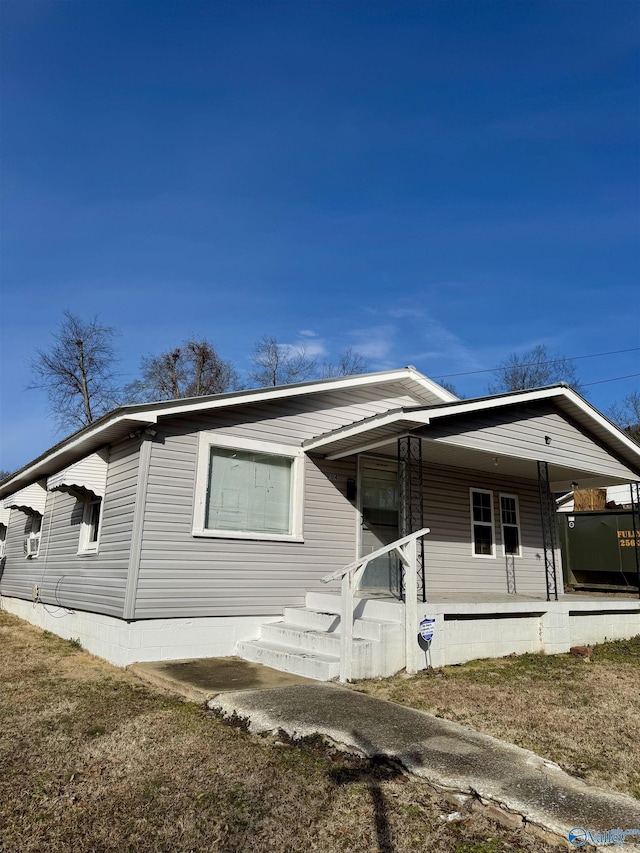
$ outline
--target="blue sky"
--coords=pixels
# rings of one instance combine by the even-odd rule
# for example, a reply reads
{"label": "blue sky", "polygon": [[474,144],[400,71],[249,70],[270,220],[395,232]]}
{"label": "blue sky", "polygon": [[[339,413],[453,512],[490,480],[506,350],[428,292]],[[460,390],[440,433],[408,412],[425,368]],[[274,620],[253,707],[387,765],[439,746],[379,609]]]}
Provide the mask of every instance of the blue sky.
{"label": "blue sky", "polygon": [[[48,413],[44,393],[26,390],[32,350],[46,345],[65,308],[118,328],[119,371],[125,381],[135,377],[141,356],[171,347],[190,335],[207,336],[243,372],[254,341],[265,333],[292,345],[304,338],[323,357],[350,346],[368,355],[373,370],[413,364],[430,376],[482,370],[540,343],[569,357],[639,347],[640,4],[626,0],[482,2],[254,2],[3,0],[1,174],[3,242],[1,262],[1,469],[20,467],[62,437]],[[584,383],[640,372],[638,351],[577,362]],[[636,379],[591,386],[588,398],[602,410],[638,386]],[[465,396],[484,394],[490,375],[476,374],[452,380]]]}

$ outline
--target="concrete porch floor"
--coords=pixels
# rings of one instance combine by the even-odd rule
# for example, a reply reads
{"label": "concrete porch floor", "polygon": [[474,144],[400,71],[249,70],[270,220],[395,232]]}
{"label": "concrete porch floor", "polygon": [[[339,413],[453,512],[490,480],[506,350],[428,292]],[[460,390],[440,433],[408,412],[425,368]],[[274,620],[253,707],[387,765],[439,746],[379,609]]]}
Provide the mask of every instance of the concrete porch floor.
{"label": "concrete porch floor", "polygon": [[[427,603],[443,603],[478,603],[482,604],[491,603],[530,602],[546,601],[546,595],[524,595],[512,593],[469,592],[465,593],[439,593],[427,596]],[[633,600],[638,601],[638,594],[631,592],[620,593],[616,592],[607,592],[569,593],[559,592],[558,601],[584,602],[590,600],[600,600],[605,599],[617,601],[622,600]]]}

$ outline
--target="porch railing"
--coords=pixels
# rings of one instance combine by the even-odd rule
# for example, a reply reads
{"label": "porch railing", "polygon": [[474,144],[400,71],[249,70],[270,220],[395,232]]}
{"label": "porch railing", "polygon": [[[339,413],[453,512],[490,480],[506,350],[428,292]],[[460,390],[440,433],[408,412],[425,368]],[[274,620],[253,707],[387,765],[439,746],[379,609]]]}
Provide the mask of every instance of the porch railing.
{"label": "porch railing", "polygon": [[321,579],[325,583],[341,579],[341,589],[340,682],[351,681],[352,673],[354,601],[355,594],[365,569],[369,562],[388,553],[396,552],[404,569],[405,625],[405,664],[407,672],[412,674],[417,671],[415,651],[418,619],[418,576],[417,541],[430,532],[430,528],[424,528],[399,539],[353,562],[333,573]]}

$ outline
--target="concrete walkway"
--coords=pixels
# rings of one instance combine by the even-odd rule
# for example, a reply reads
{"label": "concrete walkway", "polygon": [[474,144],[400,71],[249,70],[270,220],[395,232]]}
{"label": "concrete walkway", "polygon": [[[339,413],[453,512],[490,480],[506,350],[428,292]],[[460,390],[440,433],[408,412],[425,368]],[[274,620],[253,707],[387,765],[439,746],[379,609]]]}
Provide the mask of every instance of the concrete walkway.
{"label": "concrete walkway", "polygon": [[600,832],[613,829],[638,830],[638,835],[629,835],[623,847],[625,853],[640,850],[640,802],[625,795],[609,793],[569,776],[556,765],[526,750],[431,715],[333,685],[316,683],[272,689],[243,691],[224,694],[210,700],[209,707],[229,716],[234,713],[249,720],[250,732],[276,732],[281,729],[294,738],[320,733],[339,745],[369,757],[384,756],[441,790],[474,795],[566,839],[570,830],[577,827]]}
{"label": "concrete walkway", "polygon": [[557,765],[521,748],[426,713],[378,699],[332,684],[319,683],[236,658],[222,658],[135,664],[128,669],[150,682],[201,702],[209,698],[208,706],[226,716],[235,714],[248,720],[250,732],[285,732],[294,739],[319,733],[339,746],[371,758],[383,756],[442,791],[472,796],[489,805],[491,816],[513,826],[514,817],[566,839],[570,830],[579,827],[596,832],[611,830],[638,830],[638,835],[629,835],[621,848],[614,843],[605,844],[599,849],[622,849],[624,853],[640,851],[640,803],[634,798],[597,789],[564,773]]}

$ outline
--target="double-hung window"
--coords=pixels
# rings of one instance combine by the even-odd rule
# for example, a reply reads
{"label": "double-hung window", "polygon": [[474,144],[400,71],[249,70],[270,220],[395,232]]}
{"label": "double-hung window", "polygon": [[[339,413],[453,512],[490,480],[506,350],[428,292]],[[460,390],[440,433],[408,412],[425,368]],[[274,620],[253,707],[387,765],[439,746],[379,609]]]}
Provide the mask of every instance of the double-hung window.
{"label": "double-hung window", "polygon": [[472,555],[479,557],[495,557],[495,543],[493,513],[493,492],[488,490],[470,489],[472,548]]}
{"label": "double-hung window", "polygon": [[521,556],[521,547],[519,513],[518,499],[516,495],[500,494],[500,506],[502,537],[503,547],[505,556]]}
{"label": "double-hung window", "polygon": [[200,437],[193,530],[194,536],[214,536],[230,538],[302,540],[302,500],[304,455],[301,449],[262,441],[234,438],[213,433],[202,433]]}
{"label": "double-hung window", "polygon": [[92,554],[97,553],[100,528],[102,505],[102,498],[92,495],[85,500],[81,529],[78,553],[83,554]]}

